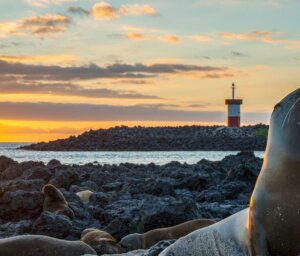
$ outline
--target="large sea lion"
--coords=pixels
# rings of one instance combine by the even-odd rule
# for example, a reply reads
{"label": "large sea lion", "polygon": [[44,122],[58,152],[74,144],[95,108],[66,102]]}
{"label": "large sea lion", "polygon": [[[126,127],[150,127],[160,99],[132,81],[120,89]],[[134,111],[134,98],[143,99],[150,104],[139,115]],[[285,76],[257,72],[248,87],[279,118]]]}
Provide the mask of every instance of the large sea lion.
{"label": "large sea lion", "polygon": [[63,195],[55,186],[50,184],[46,184],[43,188],[42,190],[45,196],[44,202],[43,205],[43,211],[48,211],[53,212],[53,213],[67,216],[72,219],[74,218],[74,213],[72,209],[68,206],[68,202],[65,199]]}
{"label": "large sea lion", "polygon": [[271,122],[265,157],[261,171],[253,192],[250,203],[249,224],[249,228],[251,243],[251,248],[253,255],[269,255],[291,256],[300,255],[300,89],[297,89],[277,104],[271,118]]}
{"label": "large sea lion", "polygon": [[215,221],[208,219],[196,219],[179,224],[171,227],[154,229],[142,234],[134,233],[135,234],[130,234],[121,239],[120,244],[123,247],[130,250],[145,249],[149,248],[159,242],[165,240],[170,240],[177,239],[186,235],[196,230],[201,228],[206,227],[215,223]]}
{"label": "large sea lion", "polygon": [[300,89],[297,89],[286,97],[276,105],[272,114],[269,131],[268,141],[263,164],[260,174],[250,201],[250,207],[232,216],[209,227],[198,230],[180,239],[163,251],[159,256],[176,256],[187,255],[191,256],[238,255],[266,256],[270,255],[283,256],[295,256],[300,255],[300,238],[299,234],[300,226],[300,188],[299,184],[300,178]]}
{"label": "large sea lion", "polygon": [[78,256],[86,254],[96,255],[96,251],[88,245],[83,242],[79,241],[68,241],[40,235],[23,235],[21,236],[12,237],[10,238],[0,239],[0,255],[7,256]]}
{"label": "large sea lion", "polygon": [[107,232],[97,229],[92,228],[88,228],[83,231],[81,235],[81,241],[84,242],[89,245],[100,255],[107,253],[108,254],[113,254],[120,253],[124,251],[122,247],[119,245],[117,240]]}

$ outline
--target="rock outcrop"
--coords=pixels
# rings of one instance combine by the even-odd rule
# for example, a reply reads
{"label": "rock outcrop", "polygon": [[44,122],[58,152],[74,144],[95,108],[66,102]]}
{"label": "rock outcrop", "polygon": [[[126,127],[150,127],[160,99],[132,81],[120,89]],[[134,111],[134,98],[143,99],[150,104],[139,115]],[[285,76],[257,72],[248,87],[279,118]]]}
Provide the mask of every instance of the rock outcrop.
{"label": "rock outcrop", "polygon": [[239,128],[229,128],[222,126],[193,126],[171,127],[135,127],[131,128],[124,126],[107,129],[91,130],[78,136],[72,136],[66,139],[61,139],[46,143],[44,142],[21,147],[22,149],[44,151],[180,151],[203,150],[218,150],[222,151],[231,150],[239,151],[244,150],[253,150],[264,151],[266,144],[268,126],[264,125],[256,125],[254,126],[246,126]]}

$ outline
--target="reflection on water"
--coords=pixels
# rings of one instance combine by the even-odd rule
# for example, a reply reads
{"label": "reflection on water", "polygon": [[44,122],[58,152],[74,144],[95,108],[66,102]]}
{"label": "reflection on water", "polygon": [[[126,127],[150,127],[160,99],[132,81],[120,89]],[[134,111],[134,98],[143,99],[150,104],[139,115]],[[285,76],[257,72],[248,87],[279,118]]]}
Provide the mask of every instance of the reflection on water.
{"label": "reflection on water", "polygon": [[[22,145],[26,145],[27,144],[15,143],[0,143],[0,155],[4,155],[13,159],[19,162],[24,161],[42,161],[47,163],[52,159],[56,159],[65,164],[83,164],[97,162],[101,164],[111,164],[130,163],[143,164],[154,163],[160,165],[168,163],[172,161],[177,161],[183,163],[193,164],[203,159],[214,161],[223,159],[225,156],[238,153],[237,151],[172,151],[160,152],[156,151],[148,152],[75,152],[63,152],[45,151],[41,152],[37,151],[17,150],[16,148]],[[264,153],[265,152],[257,151],[255,155],[262,158]]]}

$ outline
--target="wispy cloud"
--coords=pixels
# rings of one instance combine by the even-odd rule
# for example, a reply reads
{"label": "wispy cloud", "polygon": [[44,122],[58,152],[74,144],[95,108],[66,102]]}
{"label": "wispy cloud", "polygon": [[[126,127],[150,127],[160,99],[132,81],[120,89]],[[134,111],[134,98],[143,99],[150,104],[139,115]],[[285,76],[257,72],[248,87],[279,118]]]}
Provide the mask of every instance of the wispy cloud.
{"label": "wispy cloud", "polygon": [[180,40],[178,36],[174,35],[168,35],[164,36],[160,39],[164,42],[174,44],[179,44],[180,42]]}
{"label": "wispy cloud", "polygon": [[85,8],[71,6],[68,9],[69,12],[74,14],[89,15],[94,17],[95,19],[100,20],[111,20],[122,17],[123,16],[158,16],[158,14],[156,10],[153,6],[149,5],[136,4],[128,5],[122,5],[119,7],[114,7],[111,3],[104,1],[92,5],[94,6],[89,10],[83,9]]}
{"label": "wispy cloud", "polygon": [[[82,104],[74,104],[52,103],[45,102],[39,103],[26,103],[0,102],[0,118],[4,120],[30,120],[77,121],[186,121],[209,122],[223,122],[226,118],[226,113],[217,111],[191,111],[164,109],[165,105],[160,107],[154,104],[154,106],[148,105],[148,106],[104,105]],[[265,123],[269,121],[270,113],[243,113],[243,120],[245,123],[256,122],[260,122]]]}
{"label": "wispy cloud", "polygon": [[44,14],[46,15],[39,16],[35,16],[29,17],[19,21],[19,29],[22,30],[26,30],[30,31],[32,34],[48,34],[60,32],[64,32],[66,30],[66,26],[70,24],[71,22],[70,20],[67,16],[55,14]]}
{"label": "wispy cloud", "polygon": [[124,36],[128,39],[133,40],[145,40],[150,38],[147,38],[144,34],[137,32],[129,32]]}
{"label": "wispy cloud", "polygon": [[50,5],[60,5],[64,3],[73,2],[78,1],[76,0],[25,0],[26,3],[32,6],[40,8],[45,8],[49,6]]}
{"label": "wispy cloud", "polygon": [[204,66],[174,63],[170,64],[154,64],[148,65],[139,63],[134,65],[119,63],[112,64],[105,67],[101,67],[95,64],[91,64],[87,66],[72,67],[49,66],[33,65],[18,63],[11,63],[4,61],[0,61],[0,74],[16,75],[21,76],[25,79],[31,79],[35,80],[39,79],[46,80],[58,80],[62,81],[71,80],[81,80],[115,78],[133,78],[135,79],[152,78],[162,74],[171,75],[178,74],[191,73],[199,74],[222,73],[227,72],[230,68],[224,67]]}
{"label": "wispy cloud", "polygon": [[204,35],[192,35],[188,37],[193,40],[198,42],[205,43],[214,41],[214,39],[212,37]]}
{"label": "wispy cloud", "polygon": [[203,108],[208,106],[208,104],[191,104],[186,107],[193,108]]}
{"label": "wispy cloud", "polygon": [[90,15],[90,11],[83,9],[85,8],[71,6],[69,7],[68,8],[68,12],[75,14],[84,15]]}
{"label": "wispy cloud", "polygon": [[190,111],[165,109],[165,104],[158,106],[157,104],[144,106],[140,105],[133,106],[123,105],[106,105],[84,104],[74,104],[52,103],[45,102],[43,103],[22,103],[0,102],[0,118],[4,120],[8,119],[21,120],[34,120],[77,121],[156,121],[216,121],[225,120],[225,113],[221,112]]}
{"label": "wispy cloud", "polygon": [[18,31],[18,24],[14,22],[0,22],[0,38],[4,38],[9,36],[10,35],[18,35],[22,34]]}
{"label": "wispy cloud", "polygon": [[1,78],[0,83],[0,94],[42,94],[51,95],[68,96],[72,96],[90,98],[107,98],[130,99],[159,99],[155,96],[141,94],[134,91],[117,90],[113,90],[105,88],[85,88],[81,86],[75,84],[69,83],[44,83],[32,81],[23,81],[14,77],[6,77]]}
{"label": "wispy cloud", "polygon": [[231,54],[236,57],[244,57],[247,55],[241,52],[236,51],[232,51]]}
{"label": "wispy cloud", "polygon": [[284,38],[282,32],[272,32],[261,30],[256,30],[254,31],[237,33],[235,32],[224,32],[218,33],[211,35],[191,35],[187,37],[192,40],[203,43],[207,43],[215,41],[221,44],[226,44],[231,41],[258,42],[268,44],[276,44],[281,45],[287,48],[294,49],[300,49],[300,40]]}
{"label": "wispy cloud", "polygon": [[245,33],[232,33],[228,32],[220,33],[220,36],[224,38],[225,39],[229,39],[245,41],[259,41],[267,43],[273,43],[280,42],[281,40],[274,37],[270,32],[266,31],[251,31],[253,32]]}
{"label": "wispy cloud", "polygon": [[220,33],[219,36],[220,36],[224,39],[228,40],[249,41],[255,41],[264,43],[269,44],[281,44],[287,47],[288,48],[300,48],[300,40],[298,40],[282,38],[282,33],[272,33],[267,31],[263,31],[257,30],[258,31],[254,31],[245,33],[236,33],[228,32]]}
{"label": "wispy cloud", "polygon": [[131,40],[139,40],[156,41],[171,44],[179,44],[181,41],[179,37],[177,35],[173,34],[169,34],[168,31],[160,30],[159,29],[147,28],[140,27],[127,25],[122,25],[122,29],[125,33],[121,34],[114,35],[115,37],[128,39]]}
{"label": "wispy cloud", "polygon": [[58,64],[68,65],[76,63],[77,57],[73,55],[61,54],[53,54],[51,55],[0,55],[0,60],[8,62],[20,62],[30,64],[36,64],[41,63],[46,64],[44,63],[51,64],[51,63]]}
{"label": "wispy cloud", "polygon": [[282,5],[280,4],[285,4],[289,2],[289,0],[254,0],[250,1],[246,0],[198,0],[197,3],[197,5],[202,6],[218,6],[220,5],[232,7],[230,6],[238,6],[248,4],[254,4],[272,6],[276,7]]}
{"label": "wispy cloud", "polygon": [[20,35],[18,36],[26,35],[28,32],[34,35],[43,36],[55,34],[61,32],[65,32],[68,25],[71,24],[71,20],[67,16],[55,14],[46,14],[39,16],[32,16],[21,19],[14,22],[0,22],[0,37],[6,37],[9,35]]}
{"label": "wispy cloud", "polygon": [[157,11],[156,10],[153,6],[147,5],[134,4],[132,5],[122,5],[119,9],[119,11],[120,15],[125,16],[136,16],[147,15],[154,16],[158,15]]}
{"label": "wispy cloud", "polygon": [[140,79],[119,79],[111,83],[116,84],[126,84],[143,85],[150,85],[155,83],[152,81]]}

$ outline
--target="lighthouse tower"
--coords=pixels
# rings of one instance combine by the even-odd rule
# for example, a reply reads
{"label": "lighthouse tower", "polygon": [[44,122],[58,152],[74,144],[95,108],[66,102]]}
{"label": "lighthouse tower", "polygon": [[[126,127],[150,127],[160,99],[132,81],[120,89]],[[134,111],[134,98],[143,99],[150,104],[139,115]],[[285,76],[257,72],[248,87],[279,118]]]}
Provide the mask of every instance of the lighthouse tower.
{"label": "lighthouse tower", "polygon": [[240,127],[240,107],[243,103],[243,100],[241,99],[235,99],[235,91],[236,87],[234,83],[232,85],[232,99],[227,99],[225,100],[225,104],[228,105],[227,125],[229,127]]}

